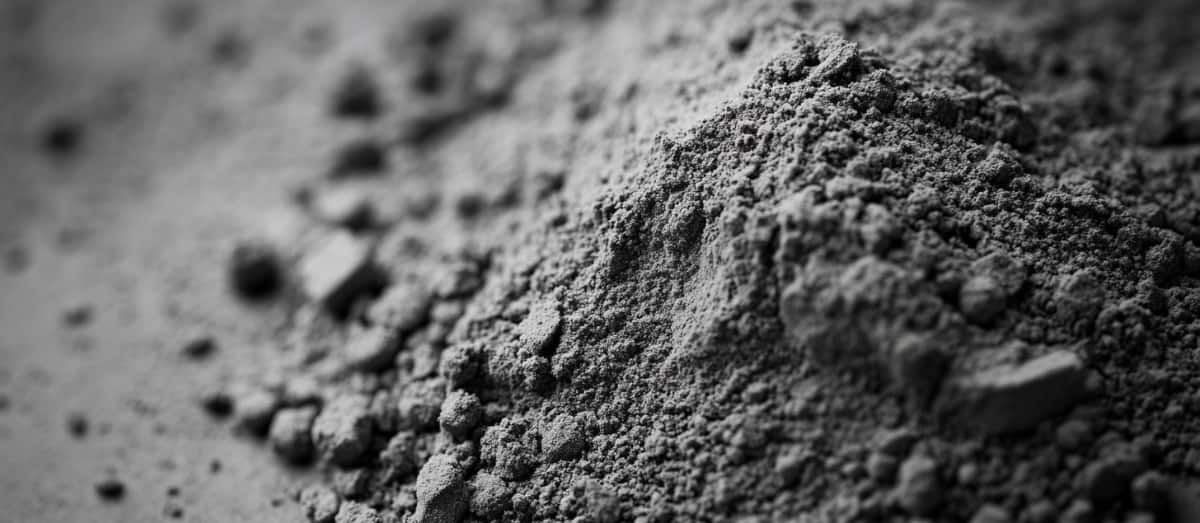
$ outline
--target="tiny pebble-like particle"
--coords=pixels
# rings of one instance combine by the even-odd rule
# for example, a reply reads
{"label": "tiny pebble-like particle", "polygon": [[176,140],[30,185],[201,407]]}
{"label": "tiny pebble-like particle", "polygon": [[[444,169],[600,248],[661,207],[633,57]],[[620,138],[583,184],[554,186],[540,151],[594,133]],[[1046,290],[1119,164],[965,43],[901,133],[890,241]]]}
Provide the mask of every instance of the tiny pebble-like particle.
{"label": "tiny pebble-like particle", "polygon": [[113,502],[118,501],[124,498],[126,491],[125,484],[119,480],[114,478],[108,478],[95,484],[95,491],[100,498],[106,501]]}

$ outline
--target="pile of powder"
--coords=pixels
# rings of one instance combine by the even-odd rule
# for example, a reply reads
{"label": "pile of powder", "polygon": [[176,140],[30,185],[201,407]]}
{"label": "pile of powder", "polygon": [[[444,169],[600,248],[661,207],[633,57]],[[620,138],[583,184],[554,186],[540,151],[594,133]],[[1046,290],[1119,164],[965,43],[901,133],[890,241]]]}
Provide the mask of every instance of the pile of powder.
{"label": "pile of powder", "polygon": [[[275,371],[239,384],[233,400],[239,425],[264,438],[286,460],[315,464],[328,479],[297,494],[312,521],[896,521],[1169,521],[1183,480],[1200,474],[1199,422],[1200,209],[1193,180],[1200,172],[1200,36],[1191,29],[1200,14],[1189,2],[1162,2],[1155,11],[1116,2],[1067,2],[1039,7],[918,2],[615,3],[534,3],[506,16],[446,10],[424,20],[412,64],[446,64],[414,89],[456,86],[434,113],[411,116],[401,101],[350,104],[396,115],[402,152],[422,160],[379,170],[425,169],[427,178],[389,183],[404,204],[391,220],[366,220],[370,190],[325,219],[279,249],[297,257],[287,276],[302,296]],[[355,98],[370,84],[355,71]]]}

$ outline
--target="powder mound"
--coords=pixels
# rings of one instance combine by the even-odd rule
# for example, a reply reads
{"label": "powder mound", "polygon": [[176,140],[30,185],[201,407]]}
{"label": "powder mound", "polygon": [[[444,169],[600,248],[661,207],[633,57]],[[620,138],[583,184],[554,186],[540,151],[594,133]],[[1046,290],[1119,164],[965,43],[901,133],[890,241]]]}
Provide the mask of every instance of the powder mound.
{"label": "powder mound", "polygon": [[[1200,40],[1167,19],[1196,9],[1182,5],[1129,20],[1107,4],[1090,11],[1096,23],[1082,23],[1076,10],[1046,7],[1037,24],[1007,4],[968,10],[919,2],[780,3],[755,17],[752,44],[730,51],[723,11],[676,5],[687,17],[668,31],[625,31],[646,13],[614,4],[604,18],[538,2],[495,19],[451,10],[418,24],[399,53],[422,65],[421,97],[451,90],[418,110],[389,95],[407,130],[395,159],[420,151],[419,165],[448,182],[420,190],[403,180],[405,219],[352,234],[329,220],[294,267],[305,303],[293,319],[287,374],[315,382],[305,401],[290,400],[285,386],[267,434],[276,453],[296,462],[313,457],[341,495],[336,521],[404,518],[409,521],[897,521],[1119,521],[1160,512],[1163,487],[1200,474],[1200,461],[1188,445],[1200,432],[1192,418],[1200,280],[1200,208],[1186,176],[1198,166],[1188,115],[1137,102],[1144,79],[1168,77]],[[581,58],[620,54],[630,77],[580,74],[567,83],[551,72]],[[1143,49],[1116,35],[1170,32],[1173,44]],[[562,101],[564,118],[525,109],[529,100]],[[554,33],[562,18],[615,30]],[[1120,61],[1092,47],[1106,41],[1139,60]],[[1200,94],[1175,86],[1171,109]],[[710,59],[678,65],[690,52]],[[332,502],[309,502],[327,516]],[[617,42],[645,44],[635,53]]]}

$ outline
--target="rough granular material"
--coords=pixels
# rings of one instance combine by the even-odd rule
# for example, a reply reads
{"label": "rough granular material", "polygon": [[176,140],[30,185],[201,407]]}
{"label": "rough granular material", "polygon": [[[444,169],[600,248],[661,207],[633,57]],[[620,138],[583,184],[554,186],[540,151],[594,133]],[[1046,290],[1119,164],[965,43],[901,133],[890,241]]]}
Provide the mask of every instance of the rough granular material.
{"label": "rough granular material", "polygon": [[[1200,105],[1194,4],[1168,1],[1131,18],[1118,1],[1047,6],[858,1],[759,3],[751,27],[729,39],[722,8],[701,9],[685,2],[576,11],[537,2],[505,14],[447,12],[424,22],[436,37],[399,44],[395,52],[419,64],[470,64],[429,71],[420,96],[446,95],[439,103],[387,106],[401,128],[397,154],[427,153],[425,168],[448,177],[393,227],[361,237],[338,231],[310,250],[297,269],[302,290],[339,317],[326,344],[287,373],[321,383],[314,402],[276,412],[268,435],[277,453],[296,461],[317,450],[318,466],[341,479],[336,521],[492,521],[892,521],[911,516],[940,521],[1081,521],[1140,518],[1161,506],[1165,483],[1200,474],[1194,408],[1200,269],[1200,208],[1191,179],[1200,169],[1195,116]],[[382,173],[388,152],[373,142],[342,150],[334,174]],[[552,71],[604,53],[624,53],[623,67],[565,81]],[[681,14],[661,29],[638,26],[644,8]],[[325,518],[336,504],[323,494],[307,502]],[[313,326],[297,313],[296,330]],[[388,273],[366,279],[368,266]]]}

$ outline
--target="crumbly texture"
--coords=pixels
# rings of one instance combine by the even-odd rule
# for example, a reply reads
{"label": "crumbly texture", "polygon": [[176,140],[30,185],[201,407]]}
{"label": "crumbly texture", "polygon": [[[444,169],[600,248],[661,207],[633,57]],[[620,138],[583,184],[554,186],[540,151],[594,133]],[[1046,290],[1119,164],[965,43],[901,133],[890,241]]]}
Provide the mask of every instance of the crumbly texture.
{"label": "crumbly texture", "polygon": [[[364,503],[423,521],[713,521],[731,518],[885,521],[905,514],[947,521],[1046,521],[1073,511],[1120,519],[1148,513],[1167,518],[1170,482],[1200,471],[1189,445],[1199,428],[1188,422],[1197,324],[1191,311],[1200,267],[1195,205],[1179,180],[1197,167],[1189,108],[1200,103],[1200,85],[1188,58],[1200,42],[1180,22],[1197,10],[1177,1],[1129,22],[1114,3],[1083,14],[1065,6],[1026,15],[1018,5],[989,7],[915,2],[793,3],[709,9],[598,3],[598,12],[523,11],[528,18],[499,16],[486,31],[475,23],[491,15],[446,11],[416,27],[449,32],[427,48],[400,47],[421,57],[484,53],[476,69],[441,71],[442,81],[465,86],[441,114],[398,115],[404,146],[429,151],[436,169],[461,165],[483,193],[436,189],[437,199],[455,202],[368,236],[379,246],[374,258],[398,288],[380,301],[360,292],[346,322],[366,322],[404,340],[396,360],[363,367],[359,339],[291,371],[319,375],[329,384],[313,435],[324,467],[365,467],[376,483]],[[661,34],[642,37],[645,50],[608,74],[557,77],[554,70],[620,46],[614,37],[646,11],[685,13]],[[514,31],[509,55],[474,41],[511,28],[543,27],[553,50],[537,52],[536,31]],[[324,429],[329,409],[341,409],[354,397],[361,429]],[[567,114],[521,112],[534,96],[571,105]],[[1168,90],[1167,108],[1147,107],[1148,88]],[[673,77],[669,64],[684,54],[692,75]],[[717,28],[731,32],[726,46],[705,37]],[[345,82],[367,85],[357,68]],[[513,143],[488,133],[509,128]]]}
{"label": "crumbly texture", "polygon": [[[528,18],[500,16],[489,30],[542,26],[556,44],[537,54],[535,32],[513,33],[512,53],[494,57],[475,21],[491,15],[445,11],[416,25],[437,34],[438,43],[400,51],[438,57],[485,53],[476,69],[441,71],[442,81],[465,86],[439,114],[398,114],[405,146],[429,151],[436,169],[491,159],[459,177],[485,181],[482,194],[435,190],[449,204],[369,236],[396,292],[341,294],[347,322],[366,322],[401,340],[400,355],[362,349],[362,335],[290,372],[313,373],[326,382],[325,407],[313,430],[322,466],[375,470],[366,503],[426,520],[720,520],[730,517],[884,520],[904,514],[948,520],[1044,520],[1074,510],[1108,517],[1167,512],[1129,494],[1134,480],[1165,498],[1171,476],[1187,477],[1200,466],[1187,444],[1196,428],[1186,421],[1195,324],[1189,308],[1200,267],[1191,206],[1175,181],[1195,165],[1186,108],[1199,102],[1187,58],[1198,42],[1177,22],[1195,11],[1181,2],[1123,23],[1115,6],[1094,9],[1101,22],[1067,32],[1053,29],[1084,16],[1064,6],[1030,17],[1013,5],[971,11],[962,6],[902,3],[755,4],[740,21],[730,11],[614,4],[596,12],[523,11]],[[563,79],[548,71],[620,44],[607,37],[647,10],[687,13],[614,74]],[[651,73],[684,52],[709,65],[684,78]],[[521,113],[529,95],[576,104],[568,115]],[[1168,108],[1145,108],[1150,77],[1172,92]],[[714,46],[702,35],[731,24],[728,46]],[[1161,35],[1159,47],[1115,34]],[[487,133],[498,127],[513,130],[515,145]],[[354,429],[343,419],[346,402],[355,403]],[[448,220],[457,222],[453,238],[440,236]],[[345,82],[368,85],[357,68]],[[1087,45],[1107,38],[1108,55]],[[879,444],[900,429],[907,440]],[[488,150],[462,155],[471,142]],[[572,23],[589,29],[554,31]]]}
{"label": "crumbly texture", "polygon": [[[967,521],[978,522],[1190,521],[1183,487],[1200,475],[1200,367],[1196,358],[1200,297],[1200,106],[1200,6],[1186,0],[1164,0],[1148,6],[1111,1],[961,3],[918,1],[513,1],[503,3],[414,2],[386,38],[386,55],[335,67],[317,111],[327,124],[354,128],[293,196],[289,225],[243,241],[221,269],[244,300],[279,307],[287,318],[268,339],[264,361],[237,374],[237,385],[203,403],[282,458],[319,476],[294,497],[312,521],[638,521]],[[213,57],[229,68],[254,67],[244,41],[231,34],[214,42]],[[45,136],[49,155],[68,158],[88,142],[60,123]]]}

